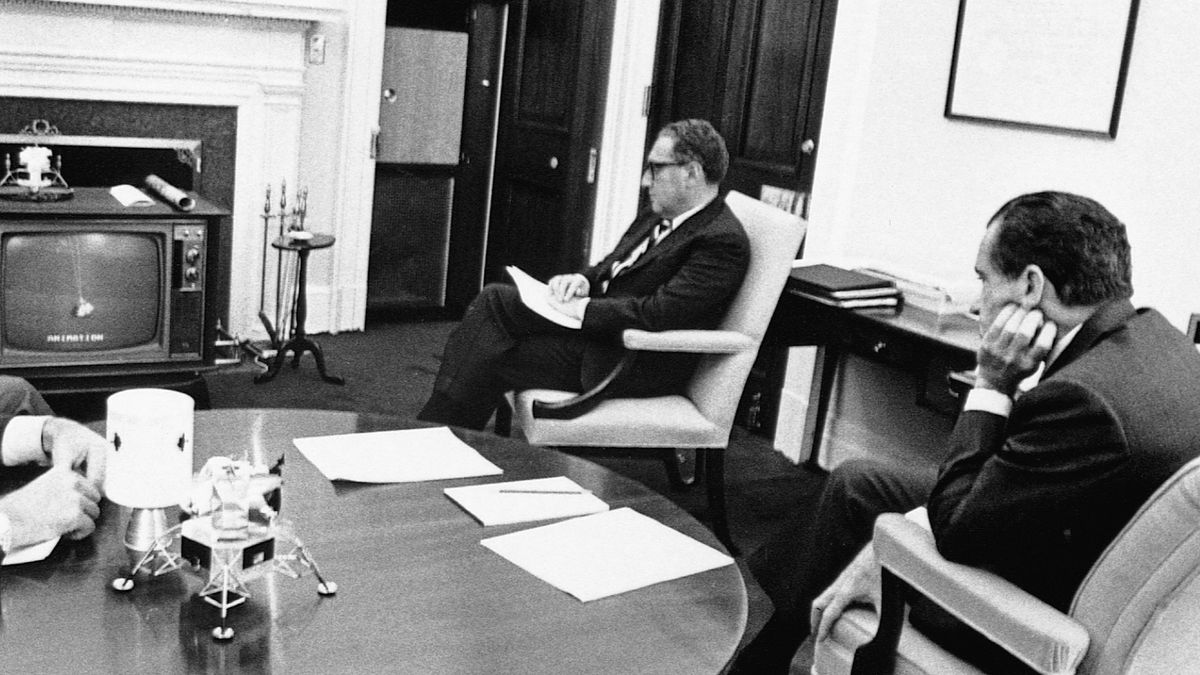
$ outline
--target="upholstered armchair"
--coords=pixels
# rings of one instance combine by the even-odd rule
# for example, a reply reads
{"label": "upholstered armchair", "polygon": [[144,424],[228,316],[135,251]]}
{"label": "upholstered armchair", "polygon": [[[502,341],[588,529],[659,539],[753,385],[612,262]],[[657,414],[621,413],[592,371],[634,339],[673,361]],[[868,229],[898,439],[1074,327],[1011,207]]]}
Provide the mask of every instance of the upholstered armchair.
{"label": "upholstered armchair", "polygon": [[815,645],[813,673],[823,675],[842,673],[980,673],[923,636],[904,620],[906,586],[924,595],[1040,673],[1139,674],[1197,672],[1200,667],[1200,462],[1199,458],[1184,466],[1151,496],[1095,563],[1075,595],[1069,614],[1063,614],[1002,579],[981,570],[945,561],[937,552],[930,532],[899,514],[885,514],[876,521],[873,545],[884,572],[881,617],[871,609],[855,608],[843,614],[828,637]]}
{"label": "upholstered armchair", "polygon": [[[806,223],[798,217],[732,190],[725,201],[742,223],[750,240],[751,254],[746,278],[718,330],[624,331],[623,344],[629,352],[602,384],[584,393],[536,389],[511,394],[511,419],[498,418],[497,429],[503,432],[508,423],[531,443],[577,452],[618,449],[645,451],[647,456],[667,461],[669,470],[674,467],[675,449],[696,449],[696,475],[705,477],[710,521],[718,537],[732,549],[727,522],[724,492],[724,456],[740,396],[806,230]],[[647,358],[646,352],[687,352],[704,354],[684,394],[634,399],[609,397],[605,390],[635,358]]]}

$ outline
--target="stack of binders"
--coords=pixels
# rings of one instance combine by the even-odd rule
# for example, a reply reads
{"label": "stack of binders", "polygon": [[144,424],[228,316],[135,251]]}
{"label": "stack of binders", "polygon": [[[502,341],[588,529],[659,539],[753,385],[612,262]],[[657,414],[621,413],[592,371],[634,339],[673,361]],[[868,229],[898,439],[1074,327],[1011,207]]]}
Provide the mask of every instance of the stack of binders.
{"label": "stack of binders", "polygon": [[902,296],[894,281],[861,272],[849,270],[826,264],[814,264],[793,269],[787,285],[788,291],[823,304],[846,309],[895,308],[899,306]]}

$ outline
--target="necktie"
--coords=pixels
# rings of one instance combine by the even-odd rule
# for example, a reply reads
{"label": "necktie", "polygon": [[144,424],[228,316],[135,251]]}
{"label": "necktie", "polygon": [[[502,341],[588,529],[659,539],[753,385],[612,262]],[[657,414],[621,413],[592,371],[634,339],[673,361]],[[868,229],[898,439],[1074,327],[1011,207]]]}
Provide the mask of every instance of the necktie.
{"label": "necktie", "polygon": [[651,246],[656,245],[671,232],[671,221],[668,219],[663,219],[658,223],[656,224],[651,234],[651,238],[652,242]]}
{"label": "necktie", "polygon": [[662,218],[654,227],[649,235],[639,245],[634,248],[626,258],[614,264],[610,278],[614,278],[619,274],[631,266],[651,247],[657,244],[671,232],[671,220]]}

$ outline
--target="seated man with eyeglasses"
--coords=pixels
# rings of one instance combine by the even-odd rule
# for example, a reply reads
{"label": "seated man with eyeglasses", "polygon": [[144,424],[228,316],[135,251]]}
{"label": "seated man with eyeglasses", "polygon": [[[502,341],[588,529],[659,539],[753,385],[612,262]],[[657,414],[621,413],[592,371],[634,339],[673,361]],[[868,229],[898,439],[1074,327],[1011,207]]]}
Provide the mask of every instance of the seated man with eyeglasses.
{"label": "seated man with eyeglasses", "polygon": [[[579,273],[558,275],[548,281],[553,308],[582,322],[580,329],[566,328],[524,307],[514,286],[489,283],[472,302],[459,325],[449,336],[431,397],[418,416],[422,420],[482,430],[505,391],[544,388],[584,391],[599,383],[622,357],[621,332],[628,327],[656,331],[672,329],[705,329],[717,327],[742,282],[749,262],[750,249],[745,230],[720,197],[720,184],[730,163],[723,138],[706,120],[681,120],[664,126],[648,154],[641,185],[648,190],[649,208],[639,215],[607,257]],[[695,368],[698,357],[688,354],[659,354],[636,361],[613,388],[619,396],[653,396],[680,391]]]}

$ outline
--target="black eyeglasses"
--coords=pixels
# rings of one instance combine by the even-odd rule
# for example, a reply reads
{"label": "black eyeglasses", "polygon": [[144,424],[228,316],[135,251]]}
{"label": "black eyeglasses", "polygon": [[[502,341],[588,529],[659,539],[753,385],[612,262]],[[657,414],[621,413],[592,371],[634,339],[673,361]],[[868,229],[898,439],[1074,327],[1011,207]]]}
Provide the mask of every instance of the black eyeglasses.
{"label": "black eyeglasses", "polygon": [[677,161],[669,162],[662,162],[646,161],[643,167],[643,175],[648,171],[653,179],[657,178],[658,171],[664,168],[674,166],[683,166],[689,163]]}

